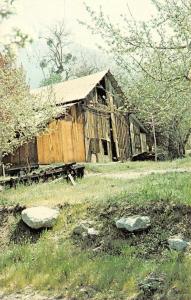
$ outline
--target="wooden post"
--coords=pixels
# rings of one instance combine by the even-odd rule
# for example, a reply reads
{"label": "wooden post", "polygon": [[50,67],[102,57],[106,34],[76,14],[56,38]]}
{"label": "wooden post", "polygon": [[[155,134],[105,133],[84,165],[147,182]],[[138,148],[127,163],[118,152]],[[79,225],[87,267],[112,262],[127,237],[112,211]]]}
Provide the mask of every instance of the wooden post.
{"label": "wooden post", "polygon": [[117,158],[119,159],[119,148],[117,136],[116,125],[114,112],[111,112],[111,120],[112,124],[113,138],[115,143],[116,149]]}
{"label": "wooden post", "polygon": [[5,166],[2,162],[2,167],[3,177],[5,177]]}
{"label": "wooden post", "polygon": [[69,178],[73,186],[77,185],[76,184],[76,182],[74,180],[73,176],[70,174],[68,174],[68,178]]}
{"label": "wooden post", "polygon": [[0,176],[3,175],[3,169],[2,156],[2,152],[0,149]]}
{"label": "wooden post", "polygon": [[156,135],[155,124],[153,115],[151,116],[152,118],[152,127],[153,135],[154,143],[155,157],[155,161],[159,160],[158,159],[157,150],[157,146]]}

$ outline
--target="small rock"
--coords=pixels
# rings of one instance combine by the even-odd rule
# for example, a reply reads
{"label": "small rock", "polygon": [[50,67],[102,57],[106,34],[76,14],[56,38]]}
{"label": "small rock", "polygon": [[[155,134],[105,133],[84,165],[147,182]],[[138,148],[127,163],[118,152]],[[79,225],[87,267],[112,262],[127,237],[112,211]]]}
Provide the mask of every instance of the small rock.
{"label": "small rock", "polygon": [[83,234],[88,232],[88,228],[83,224],[80,224],[76,226],[73,230],[73,234],[79,235],[83,235]]}
{"label": "small rock", "polygon": [[91,237],[95,237],[99,235],[99,231],[92,227],[90,227],[90,223],[91,225],[94,224],[90,221],[83,221],[73,229],[73,234],[74,234],[84,237],[88,236]]}
{"label": "small rock", "polygon": [[125,229],[130,232],[132,232],[146,229],[151,226],[149,225],[151,224],[150,219],[148,216],[144,216],[134,215],[136,216],[131,216],[126,218],[124,217],[116,221],[116,224],[117,228]]}
{"label": "small rock", "polygon": [[0,192],[3,192],[4,190],[4,188],[1,184],[0,186]]}
{"label": "small rock", "polygon": [[89,236],[93,236],[91,237],[95,236],[98,236],[99,235],[99,231],[94,229],[95,228],[88,228],[88,232],[87,232]]}
{"label": "small rock", "polygon": [[22,219],[25,224],[26,224],[31,228],[36,229],[45,228],[49,228],[53,226],[58,218],[59,212],[58,210],[42,206],[38,206],[40,207],[35,207],[24,209],[21,214]]}
{"label": "small rock", "polygon": [[190,243],[186,241],[180,236],[173,236],[175,237],[171,237],[168,239],[168,243],[170,248],[171,249],[179,251],[182,251],[186,249],[190,244]]}

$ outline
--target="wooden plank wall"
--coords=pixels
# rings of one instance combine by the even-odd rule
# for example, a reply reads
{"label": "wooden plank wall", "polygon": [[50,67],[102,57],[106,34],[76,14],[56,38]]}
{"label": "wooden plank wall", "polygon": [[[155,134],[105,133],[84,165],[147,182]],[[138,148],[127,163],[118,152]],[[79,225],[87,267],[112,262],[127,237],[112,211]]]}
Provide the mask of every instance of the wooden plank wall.
{"label": "wooden plank wall", "polygon": [[11,164],[11,166],[25,166],[29,164],[31,165],[34,164],[38,164],[37,149],[36,137],[35,139],[19,147],[14,153],[15,154],[10,154],[4,157],[3,159],[3,163],[6,164]]}
{"label": "wooden plank wall", "polygon": [[83,114],[80,110],[79,106],[76,105],[70,108],[70,115],[63,119],[56,120],[49,124],[49,132],[43,134],[37,138],[38,158],[40,164],[47,164],[61,162],[67,163],[70,162],[81,162],[85,161],[84,131]]}
{"label": "wooden plank wall", "polygon": [[110,141],[110,128],[109,117],[109,113],[105,113],[97,111],[92,109],[92,110],[87,109],[86,112],[86,133],[85,133],[87,138],[96,138],[103,139],[109,141]]}
{"label": "wooden plank wall", "polygon": [[141,152],[147,152],[147,145],[146,134],[144,133],[140,133],[141,143]]}
{"label": "wooden plank wall", "polygon": [[131,119],[130,126],[131,137],[132,149],[132,156],[134,156],[143,153],[147,147],[146,142],[146,134],[140,132],[140,128],[139,125],[132,120]]}
{"label": "wooden plank wall", "polygon": [[119,159],[121,160],[125,160],[131,157],[131,145],[129,131],[129,124],[127,119],[123,114],[119,113],[115,113],[115,122],[117,137],[119,153]]}
{"label": "wooden plank wall", "polygon": [[[97,157],[93,159],[93,160],[98,162],[111,161],[112,159],[111,146],[110,125],[110,115],[108,112],[100,111],[97,109],[86,107],[85,118],[85,134],[86,156],[86,161],[92,161],[92,157]],[[91,148],[91,144],[92,140],[98,144],[96,153],[92,153]],[[104,150],[102,144],[102,140],[103,140],[107,141],[108,153],[108,155],[104,155]]]}

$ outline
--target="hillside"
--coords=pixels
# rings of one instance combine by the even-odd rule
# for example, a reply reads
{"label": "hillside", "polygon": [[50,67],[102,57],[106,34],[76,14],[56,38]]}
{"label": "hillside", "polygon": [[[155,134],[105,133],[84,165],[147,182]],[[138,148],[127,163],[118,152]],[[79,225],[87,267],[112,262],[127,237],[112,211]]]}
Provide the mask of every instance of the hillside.
{"label": "hillside", "polygon": [[[182,234],[186,240],[191,240],[191,158],[169,162],[138,162],[99,164],[86,164],[86,178],[77,181],[77,185],[73,186],[62,180],[28,186],[20,186],[15,190],[7,190],[0,193],[1,214],[0,221],[0,256],[0,299],[83,299],[168,299],[190,299],[191,290],[190,285],[191,263],[189,247],[184,253],[170,250],[167,241],[169,237],[178,234]],[[23,208],[38,205],[60,208],[59,220],[51,230],[31,230],[22,222],[20,214]],[[151,220],[151,226],[146,230],[135,233],[129,233],[116,227],[115,222],[119,217],[132,215],[148,215]],[[87,235],[78,230],[81,223],[94,229],[94,234]]]}

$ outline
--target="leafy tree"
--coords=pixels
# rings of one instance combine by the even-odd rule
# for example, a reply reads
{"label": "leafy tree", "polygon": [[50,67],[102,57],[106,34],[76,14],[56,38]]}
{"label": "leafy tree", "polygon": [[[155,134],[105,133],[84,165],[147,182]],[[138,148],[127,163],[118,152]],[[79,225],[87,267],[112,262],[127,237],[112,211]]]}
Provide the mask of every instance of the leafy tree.
{"label": "leafy tree", "polygon": [[59,22],[49,29],[47,33],[41,38],[46,41],[47,51],[40,60],[40,66],[44,76],[44,79],[41,81],[40,86],[44,86],[49,85],[70,79],[72,79],[88,75],[97,72],[101,69],[105,68],[105,62],[96,55],[94,55],[87,50],[78,51],[78,54],[75,53],[75,49],[76,45],[72,43],[69,31],[67,31],[63,22]]}
{"label": "leafy tree", "polygon": [[25,76],[22,67],[18,68],[12,58],[1,56],[0,61],[0,96],[1,100],[0,105],[0,137],[1,153],[4,154],[12,152],[16,148],[32,138],[45,128],[48,121],[57,111],[53,108],[54,104],[53,100],[50,96],[50,100],[45,103],[41,98],[31,95],[29,88],[26,84]]}
{"label": "leafy tree", "polygon": [[61,74],[52,73],[48,78],[44,78],[40,83],[40,87],[45,86],[51,85],[57,83],[61,82],[62,81],[62,77]]}
{"label": "leafy tree", "polygon": [[[31,94],[28,86],[27,86],[24,72],[22,68],[17,66],[15,61],[15,57],[11,55],[11,51],[7,51],[10,47],[6,47],[0,56],[0,133],[0,164],[1,166],[2,156],[12,152],[19,146],[31,139],[46,127],[47,122],[57,113],[58,108],[55,107],[54,97],[50,89],[46,94],[46,102],[44,101],[43,96],[37,97]],[[5,1],[0,3],[0,8],[4,8],[0,12],[1,22],[12,14],[12,1]],[[17,39],[17,46],[23,46],[24,39]],[[11,42],[15,43],[15,39]],[[23,41],[22,44],[18,41]],[[19,37],[20,37],[20,33],[18,33]],[[5,4],[5,6],[1,5]]]}
{"label": "leafy tree", "polygon": [[[191,121],[190,117],[191,109],[191,100],[190,96],[191,90],[190,80],[191,56],[191,29],[190,25],[191,11],[191,0],[151,0],[157,12],[156,16],[152,18],[149,22],[138,22],[134,19],[128,6],[126,11],[132,16],[129,20],[125,14],[122,17],[122,26],[115,24],[108,18],[104,14],[101,9],[99,14],[86,5],[87,10],[91,16],[94,25],[87,26],[93,33],[101,35],[105,43],[103,49],[109,53],[112,53],[117,64],[121,67],[123,74],[124,86],[128,87],[127,92],[128,97],[133,104],[142,119],[146,122],[153,133],[153,138],[155,142],[155,151],[159,143],[168,153],[171,158],[179,157],[184,154],[185,145],[189,137],[191,130]],[[124,102],[124,107],[129,104]]]}
{"label": "leafy tree", "polygon": [[75,63],[76,59],[77,58],[73,55],[72,55],[68,48],[71,42],[70,41],[69,37],[70,35],[68,31],[66,31],[64,23],[57,23],[56,25],[49,29],[48,33],[44,36],[42,37],[46,42],[46,44],[48,48],[48,50],[45,56],[44,56],[40,62],[40,66],[42,70],[44,70],[48,69],[48,72],[51,76],[47,78],[56,78],[55,74],[59,74],[62,76],[63,80],[68,80],[74,63]]}
{"label": "leafy tree", "polygon": [[[0,42],[0,49],[1,51],[9,53],[12,52],[12,46],[15,45],[18,47],[23,47],[27,44],[25,43],[30,43],[33,41],[32,40],[29,35],[23,32],[18,28],[14,27],[16,28],[13,28],[12,32],[9,37],[9,41],[5,44]],[[1,0],[0,3],[0,26],[4,20],[7,19],[15,13],[14,2],[15,4],[16,0]]]}

